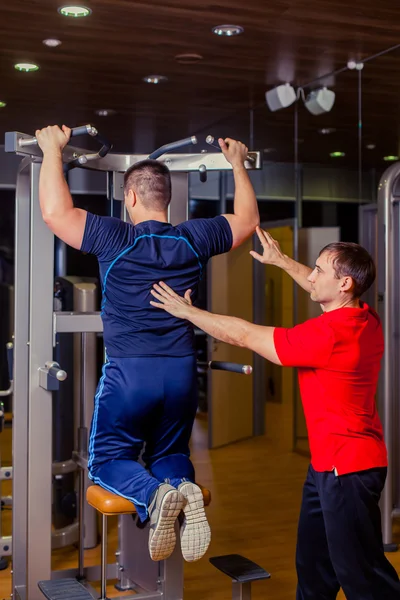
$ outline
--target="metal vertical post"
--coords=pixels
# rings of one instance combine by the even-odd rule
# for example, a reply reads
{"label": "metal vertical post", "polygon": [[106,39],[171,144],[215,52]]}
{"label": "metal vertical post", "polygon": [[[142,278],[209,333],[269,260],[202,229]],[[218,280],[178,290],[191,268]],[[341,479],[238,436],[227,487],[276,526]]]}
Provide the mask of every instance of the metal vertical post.
{"label": "metal vertical post", "polygon": [[31,161],[27,157],[20,164],[17,180],[16,191],[15,255],[15,284],[14,307],[15,325],[14,332],[14,395],[12,448],[13,456],[13,502],[12,521],[13,543],[13,569],[12,580],[14,594],[23,597],[26,584],[27,544],[28,458],[28,410],[29,364],[29,285],[30,276],[29,269],[30,221],[30,197]]}
{"label": "metal vertical post", "polygon": [[393,551],[397,549],[397,545],[392,543],[393,536],[392,527],[393,493],[393,429],[394,377],[393,361],[394,343],[393,337],[394,325],[394,288],[393,282],[394,274],[394,246],[393,223],[393,196],[392,191],[399,173],[399,165],[397,164],[386,170],[381,179],[378,191],[378,223],[379,231],[384,232],[384,250],[379,246],[380,257],[379,264],[384,266],[384,275],[383,279],[378,273],[378,284],[380,288],[378,294],[380,311],[383,318],[384,344],[383,368],[381,374],[380,388],[381,392],[380,405],[380,412],[388,454],[388,473],[385,487],[382,494],[381,504],[382,514],[382,528],[383,540],[386,551]]}
{"label": "metal vertical post", "polygon": [[[88,451],[88,433],[93,412],[94,399],[97,382],[97,333],[76,333],[74,343],[74,371],[75,379],[74,394],[75,430],[79,433],[75,443],[80,453],[86,455]],[[96,547],[98,540],[97,517],[95,509],[85,502],[87,486],[91,485],[86,471],[80,474],[78,486],[79,496],[79,517],[80,535],[84,535],[84,542],[81,550]],[[74,283],[74,311],[79,312],[95,312],[97,303],[97,287],[95,283],[82,281]],[[83,477],[83,488],[81,486]]]}
{"label": "metal vertical post", "polygon": [[[296,102],[294,117],[294,176],[295,198],[295,213],[293,233],[293,257],[295,261],[299,261],[299,229],[302,228],[302,186],[301,167],[298,158],[298,106]],[[297,369],[293,368],[293,449],[295,450],[297,446],[297,430],[298,426],[297,413],[297,405],[299,401],[298,386]],[[296,325],[298,321],[298,287],[295,283],[293,286],[293,325]]]}
{"label": "metal vertical post", "polygon": [[104,514],[102,514],[102,534],[101,557],[101,596],[100,600],[106,600],[107,574],[107,548],[108,544],[107,531],[107,516]]}
{"label": "metal vertical post", "polygon": [[49,580],[51,575],[51,525],[52,495],[51,491],[52,473],[52,393],[39,386],[39,368],[53,357],[53,319],[54,253],[54,236],[42,219],[38,195],[40,164],[33,162],[31,179],[30,290],[30,344],[28,425],[29,429],[28,442],[28,494],[27,595],[30,600],[37,600],[42,597],[37,585],[38,580]]}
{"label": "metal vertical post", "polygon": [[189,177],[188,173],[171,172],[172,195],[172,199],[168,209],[168,220],[172,225],[176,225],[185,221],[188,219],[188,177]]}

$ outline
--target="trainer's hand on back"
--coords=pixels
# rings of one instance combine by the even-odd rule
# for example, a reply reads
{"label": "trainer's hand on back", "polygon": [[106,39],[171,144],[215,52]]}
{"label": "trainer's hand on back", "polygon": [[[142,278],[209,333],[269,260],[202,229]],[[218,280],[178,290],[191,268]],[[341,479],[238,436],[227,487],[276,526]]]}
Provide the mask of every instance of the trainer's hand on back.
{"label": "trainer's hand on back", "polygon": [[242,142],[234,140],[226,137],[224,141],[221,137],[218,141],[221,149],[226,159],[232,166],[232,167],[243,166],[248,154],[248,148]]}
{"label": "trainer's hand on back", "polygon": [[257,227],[256,232],[261,243],[263,250],[263,254],[261,255],[254,251],[250,251],[250,253],[255,259],[264,264],[268,264],[275,265],[279,266],[285,260],[285,256],[281,250],[278,242],[272,238],[270,234],[259,227]]}
{"label": "trainer's hand on back", "polygon": [[57,126],[49,126],[35,132],[35,135],[39,145],[43,152],[43,154],[56,154],[61,155],[63,149],[69,141],[71,134],[71,129],[63,125],[62,129]]}
{"label": "trainer's hand on back", "polygon": [[150,305],[163,309],[172,315],[179,318],[183,319],[187,319],[192,309],[193,309],[190,297],[191,293],[190,289],[186,291],[184,297],[177,295],[168,285],[161,281],[159,284],[154,284],[151,293],[159,302],[150,301]]}

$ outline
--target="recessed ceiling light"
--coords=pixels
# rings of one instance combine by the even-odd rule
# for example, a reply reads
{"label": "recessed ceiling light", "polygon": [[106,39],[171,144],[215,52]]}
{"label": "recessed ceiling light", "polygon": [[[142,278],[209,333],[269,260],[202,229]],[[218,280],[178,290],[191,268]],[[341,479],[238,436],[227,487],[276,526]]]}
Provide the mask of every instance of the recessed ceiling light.
{"label": "recessed ceiling light", "polygon": [[114,109],[99,109],[95,111],[95,114],[102,117],[111,116],[117,113],[116,112]]}
{"label": "recessed ceiling light", "polygon": [[330,152],[330,156],[335,158],[340,157],[344,157],[345,155],[345,153],[340,151],[335,151],[331,153]]}
{"label": "recessed ceiling light", "polygon": [[157,84],[165,82],[168,80],[166,76],[158,75],[150,75],[143,78],[143,81],[150,84]]}
{"label": "recessed ceiling light", "polygon": [[64,16],[77,18],[81,17],[85,17],[90,15],[92,11],[89,8],[81,6],[73,5],[69,5],[67,6],[59,7],[58,12]]}
{"label": "recessed ceiling light", "polygon": [[2,108],[6,107],[6,102],[0,101],[0,108]]}
{"label": "recessed ceiling light", "polygon": [[14,65],[15,69],[19,71],[26,72],[37,71],[39,68],[39,66],[33,63],[18,63]]}
{"label": "recessed ceiling light", "polygon": [[335,128],[322,128],[318,130],[319,133],[323,135],[328,135],[333,133],[337,131],[336,130]]}
{"label": "recessed ceiling light", "polygon": [[234,25],[230,24],[231,25],[224,24],[226,25],[221,25],[217,26],[212,29],[213,33],[220,36],[227,36],[231,37],[237,35],[238,35],[244,32],[244,28],[238,25]]}
{"label": "recessed ceiling light", "polygon": [[43,40],[43,44],[49,47],[56,47],[60,45],[61,45],[62,42],[59,40],[54,38],[51,38]]}
{"label": "recessed ceiling light", "polygon": [[376,148],[376,145],[374,144],[370,144],[366,145],[366,148],[370,150],[372,150]]}
{"label": "recessed ceiling light", "polygon": [[393,155],[388,155],[383,158],[384,161],[388,162],[395,161],[399,160],[399,156]]}
{"label": "recessed ceiling light", "polygon": [[202,60],[203,56],[199,54],[195,53],[183,53],[175,56],[175,60],[180,63],[183,64],[193,64],[198,62]]}

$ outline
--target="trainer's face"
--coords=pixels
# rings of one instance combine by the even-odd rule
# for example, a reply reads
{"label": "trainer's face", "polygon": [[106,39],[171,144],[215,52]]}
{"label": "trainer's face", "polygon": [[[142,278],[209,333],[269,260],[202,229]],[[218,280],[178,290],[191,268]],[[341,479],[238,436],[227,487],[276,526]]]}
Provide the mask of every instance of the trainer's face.
{"label": "trainer's face", "polygon": [[351,279],[348,277],[337,278],[333,264],[334,255],[325,251],[317,260],[314,269],[307,279],[311,285],[311,292],[310,296],[312,300],[323,305],[330,305],[340,301],[344,292],[348,291],[351,286]]}

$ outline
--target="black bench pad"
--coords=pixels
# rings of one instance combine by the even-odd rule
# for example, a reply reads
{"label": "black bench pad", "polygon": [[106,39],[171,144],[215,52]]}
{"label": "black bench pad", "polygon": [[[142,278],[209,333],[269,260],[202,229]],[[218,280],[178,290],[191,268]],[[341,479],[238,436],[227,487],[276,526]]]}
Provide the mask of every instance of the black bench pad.
{"label": "black bench pad", "polygon": [[215,557],[211,557],[209,560],[211,564],[234,580],[240,583],[244,583],[264,579],[268,579],[272,576],[267,571],[252,561],[238,554],[232,554],[230,555],[226,555]]}

